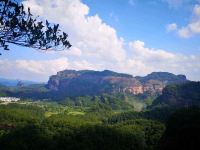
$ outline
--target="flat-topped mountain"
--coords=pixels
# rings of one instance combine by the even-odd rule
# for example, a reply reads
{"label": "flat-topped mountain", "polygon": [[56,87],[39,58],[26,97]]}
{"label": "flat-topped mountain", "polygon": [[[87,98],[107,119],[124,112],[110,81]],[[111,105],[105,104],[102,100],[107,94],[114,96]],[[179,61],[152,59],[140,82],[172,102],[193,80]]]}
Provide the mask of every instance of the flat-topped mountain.
{"label": "flat-topped mountain", "polygon": [[49,79],[47,86],[48,89],[61,92],[68,96],[91,95],[96,95],[104,93],[130,93],[135,95],[139,94],[148,93],[153,94],[157,93],[161,93],[164,87],[169,84],[178,83],[183,83],[188,81],[184,75],[175,75],[170,73],[164,72],[154,72],[144,77],[134,77],[128,74],[118,73],[112,71],[106,70],[102,71],[84,70],[79,71],[73,70],[66,70],[58,72],[56,75],[52,75]]}

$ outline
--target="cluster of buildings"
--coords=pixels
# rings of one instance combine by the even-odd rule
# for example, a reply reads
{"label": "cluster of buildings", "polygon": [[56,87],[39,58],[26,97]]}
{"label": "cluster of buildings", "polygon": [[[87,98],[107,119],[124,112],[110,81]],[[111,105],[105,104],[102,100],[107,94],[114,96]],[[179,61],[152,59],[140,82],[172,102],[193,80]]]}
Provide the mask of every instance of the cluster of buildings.
{"label": "cluster of buildings", "polygon": [[12,97],[0,97],[0,101],[3,102],[16,102],[20,100],[20,98]]}

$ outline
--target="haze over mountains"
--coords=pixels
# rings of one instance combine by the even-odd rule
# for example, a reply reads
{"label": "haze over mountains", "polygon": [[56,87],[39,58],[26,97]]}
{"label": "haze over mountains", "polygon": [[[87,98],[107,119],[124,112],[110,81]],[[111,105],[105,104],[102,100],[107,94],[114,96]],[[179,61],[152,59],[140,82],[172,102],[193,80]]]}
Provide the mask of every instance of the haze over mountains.
{"label": "haze over mountains", "polygon": [[24,86],[27,86],[33,84],[39,84],[39,82],[32,81],[22,80],[14,79],[10,79],[0,78],[0,85],[9,86],[13,87],[18,85],[20,81],[22,83],[23,83]]}
{"label": "haze over mountains", "polygon": [[[124,94],[141,95],[156,96],[161,94],[163,90],[167,85],[178,84],[189,82],[185,75],[175,75],[171,73],[165,72],[154,72],[143,77],[138,76],[134,77],[132,75],[121,73],[114,72],[109,70],[100,71],[88,70],[82,70],[78,71],[74,70],[64,70],[59,72],[55,75],[50,76],[48,83],[39,84],[35,83],[27,85],[27,84],[22,82],[13,88],[9,88],[10,86],[7,88],[3,88],[1,91],[3,95],[19,97],[23,98],[44,99],[51,99],[53,100],[58,99],[62,99],[67,97],[90,96],[94,96],[101,95],[105,93],[110,94]],[[0,83],[2,85],[6,85],[1,82]]]}

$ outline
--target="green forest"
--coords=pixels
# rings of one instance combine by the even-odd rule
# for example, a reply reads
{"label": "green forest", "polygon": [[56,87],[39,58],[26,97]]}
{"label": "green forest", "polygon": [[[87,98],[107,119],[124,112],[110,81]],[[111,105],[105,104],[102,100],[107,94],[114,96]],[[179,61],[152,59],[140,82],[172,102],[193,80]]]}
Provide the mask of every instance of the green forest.
{"label": "green forest", "polygon": [[[52,150],[56,149],[61,150],[67,149],[72,150],[78,150],[82,149],[87,150],[108,150],[112,149],[117,150],[157,150],[180,149],[194,149],[199,144],[200,134],[200,110],[198,104],[185,107],[184,105],[173,105],[165,101],[161,104],[156,102],[162,98],[167,97],[172,97],[180,94],[181,85],[177,85],[177,88],[170,86],[164,89],[163,95],[160,96],[154,99],[149,97],[142,100],[140,96],[134,96],[122,94],[113,95],[105,94],[98,96],[68,97],[60,101],[48,101],[50,100],[37,101],[29,99],[24,99],[15,103],[6,104],[1,101],[0,110],[0,141],[1,149],[6,150],[18,149],[23,150],[31,149],[35,150],[42,149]],[[195,98],[195,94],[199,94],[198,92],[199,88],[193,88],[198,83],[187,83],[187,85],[182,85],[184,89],[186,86],[194,89],[192,90],[191,101]],[[150,98],[153,103],[149,104]],[[169,91],[171,88],[171,92],[165,92],[165,90]],[[182,102],[184,100],[180,98]]]}
{"label": "green forest", "polygon": [[[200,87],[199,76],[200,72],[199,41],[195,36],[200,33],[200,0],[160,0],[148,1],[130,0],[124,1],[82,0],[0,0],[0,113],[0,150],[198,150],[200,143]],[[72,50],[67,53],[63,50]],[[120,71],[124,73],[118,73],[113,71]],[[192,37],[191,42],[187,40]],[[185,38],[184,41],[178,38]],[[172,73],[182,73],[176,75]]]}

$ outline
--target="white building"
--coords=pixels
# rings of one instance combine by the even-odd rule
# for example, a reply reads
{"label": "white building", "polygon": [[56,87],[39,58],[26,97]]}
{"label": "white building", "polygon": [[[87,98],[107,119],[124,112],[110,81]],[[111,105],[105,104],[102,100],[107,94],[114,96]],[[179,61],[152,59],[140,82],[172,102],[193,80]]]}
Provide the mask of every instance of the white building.
{"label": "white building", "polygon": [[16,102],[20,100],[20,98],[12,97],[0,97],[0,101],[5,102]]}

